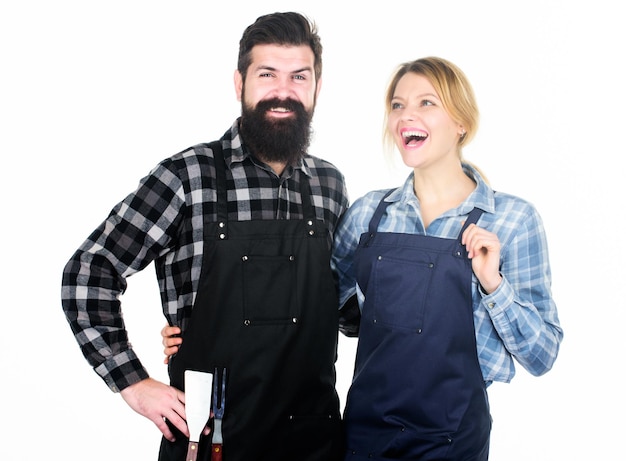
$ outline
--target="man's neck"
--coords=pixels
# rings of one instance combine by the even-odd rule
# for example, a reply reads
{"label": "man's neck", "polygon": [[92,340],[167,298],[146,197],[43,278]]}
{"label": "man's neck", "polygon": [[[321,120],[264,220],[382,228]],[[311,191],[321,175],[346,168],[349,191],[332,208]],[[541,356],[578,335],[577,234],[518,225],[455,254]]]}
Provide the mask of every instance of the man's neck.
{"label": "man's neck", "polygon": [[264,163],[266,163],[276,174],[276,175],[280,177],[285,169],[287,165],[287,163],[283,162],[269,162],[265,161]]}

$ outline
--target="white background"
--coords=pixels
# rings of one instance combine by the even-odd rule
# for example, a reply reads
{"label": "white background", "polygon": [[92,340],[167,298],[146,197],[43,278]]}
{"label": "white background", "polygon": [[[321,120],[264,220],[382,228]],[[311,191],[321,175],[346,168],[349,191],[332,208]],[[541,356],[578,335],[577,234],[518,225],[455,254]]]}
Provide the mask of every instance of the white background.
{"label": "white background", "polygon": [[[492,461],[621,459],[624,428],[623,352],[624,320],[623,156],[626,116],[623,15],[618,1],[389,1],[385,2],[213,1],[25,1],[0,4],[0,131],[2,214],[2,326],[0,330],[2,430],[0,434],[0,459],[8,461],[27,457],[73,460],[156,460],[160,435],[154,425],[129,409],[118,394],[112,394],[83,358],[61,311],[60,284],[63,265],[81,242],[157,162],[193,144],[218,139],[240,112],[232,84],[239,38],[245,27],[263,13],[291,10],[305,13],[317,22],[325,49],[323,86],[314,122],[316,135],[310,152],[333,162],[344,172],[352,200],[371,189],[400,184],[409,171],[385,166],[381,142],[384,89],[397,63],[436,54],[459,64],[474,85],[483,117],[479,135],[464,154],[481,167],[495,188],[533,201],[544,219],[550,245],[554,292],[565,333],[561,353],[551,373],[536,379],[520,368],[512,384],[495,384],[489,389],[493,420]],[[153,266],[131,278],[122,300],[130,338],[153,377],[166,380],[159,329],[164,325]],[[338,388],[343,402],[351,376],[355,341],[340,339]]]}

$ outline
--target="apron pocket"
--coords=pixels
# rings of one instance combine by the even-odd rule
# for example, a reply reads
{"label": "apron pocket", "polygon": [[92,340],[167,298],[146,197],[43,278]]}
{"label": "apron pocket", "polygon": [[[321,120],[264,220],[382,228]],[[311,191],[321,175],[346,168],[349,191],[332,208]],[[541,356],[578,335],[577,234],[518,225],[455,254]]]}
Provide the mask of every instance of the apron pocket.
{"label": "apron pocket", "polygon": [[247,255],[242,257],[243,297],[244,301],[243,312],[245,325],[280,325],[297,323],[299,314],[296,284],[296,265],[294,256],[273,256]]}
{"label": "apron pocket", "polygon": [[[425,262],[418,262],[386,257],[379,257],[373,266],[373,275],[370,285],[372,289],[374,305],[374,323],[398,329],[420,331],[423,326],[425,300],[427,296],[433,272],[433,264]],[[368,295],[366,292],[366,303]]]}

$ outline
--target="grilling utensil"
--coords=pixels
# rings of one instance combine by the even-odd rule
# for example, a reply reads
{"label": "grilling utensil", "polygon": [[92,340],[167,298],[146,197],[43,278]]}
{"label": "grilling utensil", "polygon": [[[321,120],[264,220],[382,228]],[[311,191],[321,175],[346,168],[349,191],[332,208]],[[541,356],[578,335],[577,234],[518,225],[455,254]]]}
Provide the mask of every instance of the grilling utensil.
{"label": "grilling utensil", "polygon": [[198,442],[210,416],[211,406],[211,392],[213,381],[213,375],[210,373],[191,370],[185,370],[184,378],[185,380],[185,411],[190,435],[186,460],[189,461],[196,461],[198,454]]}
{"label": "grilling utensil", "polygon": [[222,369],[221,375],[216,367],[214,374],[213,385],[213,393],[212,410],[214,417],[214,423],[211,454],[211,461],[222,461],[222,450],[223,446],[222,429],[222,421],[224,413],[225,401],[226,369]]}

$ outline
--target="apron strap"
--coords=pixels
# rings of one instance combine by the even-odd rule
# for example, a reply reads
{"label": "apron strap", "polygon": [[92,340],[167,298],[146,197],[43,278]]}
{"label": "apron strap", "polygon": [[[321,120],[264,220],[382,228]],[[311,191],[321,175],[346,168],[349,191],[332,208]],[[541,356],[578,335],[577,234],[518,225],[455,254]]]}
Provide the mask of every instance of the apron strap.
{"label": "apron strap", "polygon": [[[369,235],[368,240],[374,237],[376,233],[382,217],[390,203],[384,200],[396,189],[391,189],[381,199],[369,223],[368,230]],[[472,211],[469,214],[457,238],[458,246],[463,249],[461,242],[462,235],[466,228],[471,224],[476,224],[484,211],[478,207],[474,207]],[[460,256],[466,252],[458,250],[456,256]]]}
{"label": "apron strap", "polygon": [[471,224],[476,224],[483,213],[484,212],[481,208],[474,207],[474,208],[470,213],[467,218],[459,234],[458,239],[460,241],[463,233],[467,227]]}
{"label": "apron strap", "polygon": [[217,215],[218,224],[217,229],[218,235],[220,239],[225,239],[228,235],[228,223],[226,173],[225,174],[226,166],[222,148],[220,141],[215,141],[209,144],[209,146],[213,152],[216,174]]}
{"label": "apron strap", "polygon": [[457,238],[457,249],[454,256],[458,257],[467,258],[467,251],[465,247],[461,242],[463,233],[467,227],[471,224],[476,224],[484,211],[480,208],[474,207],[472,211],[470,212],[461,229]]}
{"label": "apron strap", "polygon": [[389,203],[384,200],[396,189],[391,189],[384,195],[376,209],[374,215],[370,221],[368,230],[371,237],[376,233],[381,219]]}
{"label": "apron strap", "polygon": [[[304,171],[300,169],[300,189],[301,199],[303,211],[303,215],[304,219],[315,222],[316,218],[313,205],[313,195],[311,190],[310,183],[308,177]],[[310,198],[307,200],[304,198],[308,196]]]}

